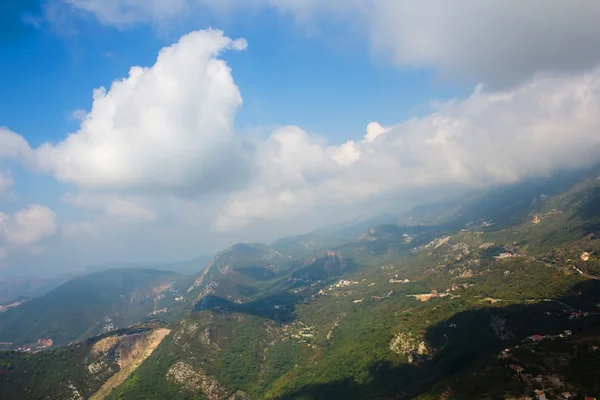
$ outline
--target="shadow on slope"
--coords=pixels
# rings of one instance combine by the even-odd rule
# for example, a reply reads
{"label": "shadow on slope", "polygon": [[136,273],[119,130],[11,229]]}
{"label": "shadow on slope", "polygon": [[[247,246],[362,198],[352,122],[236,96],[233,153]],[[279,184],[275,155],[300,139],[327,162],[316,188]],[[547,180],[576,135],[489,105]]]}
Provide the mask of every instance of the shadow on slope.
{"label": "shadow on slope", "polygon": [[[447,320],[429,328],[424,335],[425,341],[436,350],[432,358],[416,364],[394,364],[388,360],[369,366],[370,381],[363,383],[347,378],[330,382],[310,384],[277,398],[278,400],[359,399],[410,399],[429,393],[435,399],[443,391],[451,387],[452,399],[499,398],[523,395],[527,390],[524,384],[513,378],[512,374],[496,357],[503,349],[520,344],[531,335],[557,335],[568,329],[573,332],[573,338],[591,334],[600,335],[600,315],[593,313],[600,299],[600,281],[586,281],[573,287],[570,294],[559,299],[539,302],[534,304],[476,309],[460,312]],[[567,363],[564,359],[553,367],[564,368],[558,371],[589,395],[600,393],[600,355],[583,360],[578,358],[587,357],[573,350]],[[591,312],[588,316],[577,319],[569,319],[573,309]],[[538,357],[541,371],[552,372],[542,353]]]}
{"label": "shadow on slope", "polygon": [[577,211],[574,215],[584,221],[587,221],[598,217],[598,213],[600,209],[600,187],[596,187],[584,193],[585,196],[584,203]]}
{"label": "shadow on slope", "polygon": [[294,319],[295,305],[304,297],[287,292],[281,292],[276,294],[265,297],[246,303],[236,303],[221,297],[210,295],[204,297],[194,307],[193,312],[197,312],[206,310],[236,312],[249,314],[276,321],[277,322],[289,322]]}

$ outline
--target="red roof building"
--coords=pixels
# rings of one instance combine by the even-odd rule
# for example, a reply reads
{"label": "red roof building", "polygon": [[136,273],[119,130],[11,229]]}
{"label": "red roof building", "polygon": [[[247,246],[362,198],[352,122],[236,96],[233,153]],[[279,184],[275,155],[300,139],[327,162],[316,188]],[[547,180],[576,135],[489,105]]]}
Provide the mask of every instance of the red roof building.
{"label": "red roof building", "polygon": [[521,366],[512,364],[511,363],[510,367],[513,371],[517,373],[521,373],[524,369]]}

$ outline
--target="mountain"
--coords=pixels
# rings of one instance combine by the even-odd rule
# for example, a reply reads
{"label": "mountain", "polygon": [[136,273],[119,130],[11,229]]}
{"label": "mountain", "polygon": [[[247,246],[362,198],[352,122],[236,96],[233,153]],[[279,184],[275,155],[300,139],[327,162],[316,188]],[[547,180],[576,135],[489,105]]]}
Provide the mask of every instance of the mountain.
{"label": "mountain", "polygon": [[63,345],[73,341],[81,340],[119,328],[126,327],[150,318],[169,318],[177,315],[187,304],[181,290],[188,284],[188,278],[171,272],[146,269],[122,269],[104,271],[77,277],[56,288],[44,295],[24,302],[15,307],[9,308],[0,314],[0,341],[12,347],[35,347],[53,345]]}
{"label": "mountain", "polygon": [[187,260],[163,263],[128,263],[118,262],[96,265],[91,265],[84,268],[86,273],[98,272],[110,269],[154,269],[174,272],[187,275],[192,275],[196,273],[200,270],[210,261],[212,257],[204,255]]}
{"label": "mountain", "polygon": [[34,277],[4,277],[0,278],[0,304],[7,304],[25,298],[37,297],[46,293],[62,284],[71,278],[67,276],[61,276],[59,277],[44,278]]}
{"label": "mountain", "polygon": [[20,352],[4,352],[0,364],[0,399],[10,399],[42,398],[49,399],[102,399],[115,387],[122,383],[136,367],[149,356],[170,331],[159,324],[147,324],[117,331],[62,348],[43,351],[32,354]]}
{"label": "mountain", "polygon": [[[565,398],[564,392],[577,393],[573,398],[600,397],[600,175],[597,170],[517,186],[498,188],[486,194],[476,193],[457,201],[414,210],[414,224],[396,219],[353,228],[347,236],[321,232],[281,240],[271,245],[242,242],[220,252],[183,289],[190,303],[165,326],[170,332],[152,353],[119,384],[104,392],[109,399],[387,399],[480,399],[541,397],[552,399]],[[0,353],[0,362],[14,367],[0,371],[4,387],[14,387],[9,382],[22,382],[32,367],[9,361],[16,353]],[[76,388],[94,383],[84,376]],[[27,393],[21,398],[41,398]],[[47,389],[53,395],[62,389]]]}
{"label": "mountain", "polygon": [[348,261],[344,260],[341,254],[331,251],[324,251],[326,252],[321,252],[310,260],[307,265],[297,269],[290,276],[295,279],[299,279],[311,283],[315,281],[324,280],[341,275],[345,270],[349,268]]}
{"label": "mountain", "polygon": [[[598,181],[594,175],[581,180],[562,192],[510,193],[497,190],[485,207],[481,197],[461,206],[462,211],[434,225],[375,225],[345,244],[325,251],[316,250],[311,257],[295,255],[268,287],[239,302],[225,302],[226,292],[198,299],[199,306],[174,329],[173,340],[162,345],[162,357],[150,357],[112,397],[116,399],[159,398],[167,395],[163,388],[179,387],[181,399],[199,392],[210,399],[223,399],[234,395],[265,399],[462,398],[500,398],[532,394],[537,385],[559,396],[559,390],[598,395],[599,373],[564,367],[573,363],[596,365],[600,359],[590,348],[600,327],[600,319],[595,312],[600,301],[600,288],[593,278],[600,256],[600,209],[595,206],[600,198]],[[517,359],[497,359],[504,349],[520,345],[564,360],[548,366],[520,353]],[[509,367],[514,362],[535,373],[523,381]],[[538,347],[528,336],[549,338]],[[560,384],[551,390],[550,381]],[[208,278],[199,286],[212,284]],[[515,214],[507,212],[513,205]]]}
{"label": "mountain", "polygon": [[556,196],[571,190],[575,183],[586,185],[596,180],[598,167],[568,172],[558,173],[550,177],[533,179],[521,183],[501,186],[488,190],[471,192],[458,197],[447,199],[438,203],[424,204],[413,208],[396,219],[396,224],[402,226],[433,225],[454,227],[472,222],[501,223],[506,226],[518,223],[532,210],[533,202],[538,198],[548,198]]}
{"label": "mountain", "polygon": [[214,295],[222,295],[228,299],[234,301],[246,300],[260,290],[265,288],[286,269],[286,265],[290,262],[290,258],[271,247],[265,244],[255,243],[239,243],[220,252],[212,259],[201,273],[197,275],[195,280],[188,290],[197,300],[209,294]]}
{"label": "mountain", "polygon": [[350,222],[332,225],[318,229],[312,232],[305,234],[283,238],[278,240],[272,244],[273,248],[290,256],[295,257],[312,254],[316,251],[334,247],[353,242],[357,236],[367,229],[375,225],[394,223],[395,217],[389,214],[384,214],[376,217],[365,219],[358,219]]}

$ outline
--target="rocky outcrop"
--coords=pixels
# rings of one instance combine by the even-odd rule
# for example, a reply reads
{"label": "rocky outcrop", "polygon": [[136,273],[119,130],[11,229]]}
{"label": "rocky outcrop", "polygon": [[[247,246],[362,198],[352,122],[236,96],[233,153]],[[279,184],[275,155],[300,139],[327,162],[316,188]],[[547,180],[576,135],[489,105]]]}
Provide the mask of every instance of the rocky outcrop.
{"label": "rocky outcrop", "polygon": [[327,338],[330,342],[333,338],[333,334],[335,329],[339,326],[340,320],[342,318],[346,315],[344,314],[340,315],[342,316],[336,318],[327,335]]}
{"label": "rocky outcrop", "polygon": [[466,270],[462,272],[459,276],[459,277],[464,279],[465,278],[472,278],[473,276],[473,271],[470,269],[466,269]]}
{"label": "rocky outcrop", "polygon": [[69,381],[68,383],[68,387],[71,392],[72,392],[72,397],[71,395],[70,400],[84,400],[83,396],[82,396],[77,388]]}
{"label": "rocky outcrop", "polygon": [[425,245],[417,247],[412,250],[415,252],[417,252],[425,250],[434,250],[446,244],[450,241],[452,237],[451,236],[447,236],[441,238],[435,239]]}
{"label": "rocky outcrop", "polygon": [[452,246],[452,250],[455,254],[454,257],[457,261],[470,254],[469,248],[467,244],[465,243],[459,243],[457,244]]}
{"label": "rocky outcrop", "polygon": [[531,222],[536,225],[540,223],[545,219],[553,215],[562,214],[562,210],[560,210],[553,209],[548,212],[543,214],[542,213],[534,212],[532,218]]}
{"label": "rocky outcrop", "polygon": [[119,370],[106,381],[97,392],[90,397],[90,400],[96,400],[105,399],[113,389],[125,381],[139,366],[143,361],[147,359],[166,336],[170,333],[170,329],[160,328],[136,334],[119,336],[113,336],[102,339],[95,344],[92,349],[92,355],[99,357],[98,361],[88,365],[88,373],[93,375],[98,373],[103,370],[108,362],[108,358],[112,357],[118,364]]}
{"label": "rocky outcrop", "polygon": [[418,364],[430,359],[431,351],[425,341],[416,339],[409,334],[402,333],[398,333],[391,341],[389,346],[390,350],[400,355],[403,355],[407,357],[409,363],[414,364]]}
{"label": "rocky outcrop", "polygon": [[23,303],[26,300],[21,300],[23,301],[16,301],[9,304],[4,305],[0,305],[0,314],[10,308],[16,307]]}
{"label": "rocky outcrop", "polygon": [[202,285],[207,275],[211,270],[216,261],[219,259],[220,255],[221,254],[217,254],[210,262],[205,268],[201,274],[199,275],[195,281],[187,290],[188,293],[192,291],[196,288]]}
{"label": "rocky outcrop", "polygon": [[[167,379],[181,386],[182,390],[190,392],[196,392],[201,391],[210,400],[219,400],[225,398],[228,394],[223,386],[217,381],[206,375],[202,369],[195,369],[189,364],[182,361],[178,361],[168,370],[166,375]],[[236,397],[228,397],[232,399],[236,399]]]}
{"label": "rocky outcrop", "polygon": [[248,395],[248,394],[241,390],[237,390],[237,391],[227,398],[227,400],[249,400],[250,398]]}

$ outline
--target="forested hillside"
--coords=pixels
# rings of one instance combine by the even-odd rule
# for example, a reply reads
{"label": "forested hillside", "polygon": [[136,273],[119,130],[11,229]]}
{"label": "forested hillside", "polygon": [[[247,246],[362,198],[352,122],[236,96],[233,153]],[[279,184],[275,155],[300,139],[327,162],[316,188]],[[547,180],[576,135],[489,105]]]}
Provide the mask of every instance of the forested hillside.
{"label": "forested hillside", "polygon": [[[325,240],[322,247],[313,235],[287,239],[270,246],[261,244],[238,244],[217,254],[204,270],[184,285],[171,274],[154,273],[142,288],[166,287],[186,299],[179,314],[171,314],[167,335],[147,359],[130,369],[131,374],[102,394],[112,399],[386,399],[424,399],[523,398],[544,390],[546,398],[561,398],[563,391],[580,396],[600,396],[600,296],[600,180],[594,172],[567,183],[537,185],[535,190],[505,190],[471,199],[473,206],[438,210],[444,218],[428,213],[424,220],[407,226],[389,223],[370,226],[351,237],[336,236],[336,246]],[[4,353],[4,390],[15,390],[30,367],[14,358],[22,353]],[[27,355],[37,362],[67,349]],[[138,278],[128,299],[144,299]],[[25,392],[24,398],[41,398],[38,392]],[[66,352],[58,359],[69,360],[79,356]],[[55,355],[47,364],[55,371],[58,361]],[[113,299],[116,292],[98,291]],[[90,384],[87,394],[98,389]]]}

